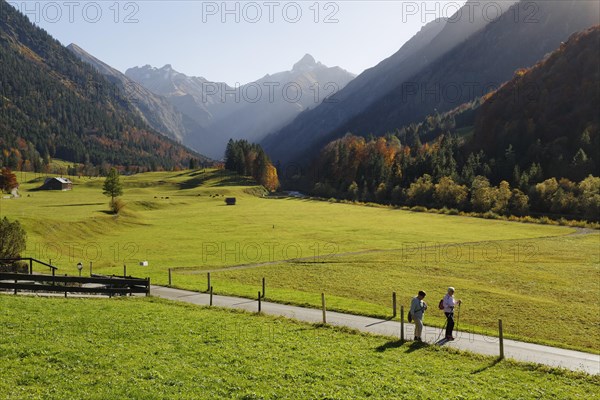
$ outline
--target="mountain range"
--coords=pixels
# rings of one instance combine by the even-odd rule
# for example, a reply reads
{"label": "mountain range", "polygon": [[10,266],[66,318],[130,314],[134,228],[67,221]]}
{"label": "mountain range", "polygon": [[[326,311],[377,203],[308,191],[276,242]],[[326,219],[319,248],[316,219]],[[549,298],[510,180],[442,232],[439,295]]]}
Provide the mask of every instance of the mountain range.
{"label": "mountain range", "polygon": [[[124,74],[148,90],[167,99],[177,111],[200,126],[205,131],[195,135],[183,135],[183,143],[212,156],[216,158],[222,157],[226,143],[230,138],[260,141],[269,133],[281,128],[303,112],[316,107],[327,98],[343,88],[353,79],[354,75],[338,67],[327,67],[307,54],[293,66],[291,70],[265,76],[253,82],[232,87],[222,82],[214,82],[202,77],[191,77],[177,71],[169,64],[159,69],[148,65],[128,69]],[[207,142],[199,139],[207,137],[211,139]]]}
{"label": "mountain range", "polygon": [[[586,96],[571,101],[572,107],[557,101],[549,84],[542,99],[552,102],[552,108],[528,105],[525,110],[507,103],[506,87],[529,89],[510,81],[534,65],[554,57],[552,68],[593,83],[598,80],[572,49],[561,56],[549,55],[571,36],[599,23],[600,5],[599,1],[551,0],[536,3],[512,0],[499,3],[491,0],[469,1],[455,15],[428,23],[396,53],[356,77],[342,68],[324,66],[307,53],[288,71],[267,75],[253,82],[234,86],[180,73],[170,65],[134,67],[122,74],[73,43],[66,48],[5,2],[0,0],[0,59],[2,74],[0,85],[0,141],[3,146],[2,164],[19,167],[52,157],[80,163],[125,165],[153,169],[187,165],[190,159],[208,160],[195,151],[220,159],[230,138],[261,142],[273,161],[308,164],[326,144],[351,132],[360,136],[383,135],[422,121],[449,120],[473,137],[464,150],[482,151],[498,160],[508,145],[524,160],[547,164],[556,176],[577,159],[583,171],[593,170],[590,159],[597,159],[593,148],[597,125],[588,115],[589,107],[595,108],[598,101],[580,80],[557,80],[555,73],[527,73],[528,84],[557,81],[554,87],[559,93],[570,94],[575,87]],[[501,7],[502,14],[494,20],[474,11],[491,4]],[[430,141],[445,131],[443,124],[428,126],[421,141]],[[588,46],[574,47],[593,55]],[[563,132],[571,128],[577,138]],[[492,106],[488,101],[490,96],[497,100]],[[556,159],[555,168],[547,161]],[[545,123],[536,122],[543,116]]]}
{"label": "mountain range", "polygon": [[153,130],[136,109],[121,88],[83,62],[44,31],[30,22],[28,18],[4,1],[0,0],[0,62],[2,66],[0,78],[0,142],[3,148],[2,165],[17,168],[41,170],[40,163],[51,158],[59,158],[72,162],[100,165],[117,165],[144,170],[187,166],[191,159],[207,161],[204,157]]}
{"label": "mountain range", "polygon": [[597,24],[600,6],[597,1],[551,0],[533,3],[529,1],[490,2],[502,5],[504,13],[494,21],[484,18],[464,18],[476,3],[480,6],[486,2],[469,2],[452,17],[431,22],[401,48],[396,54],[355,78],[349,85],[334,96],[332,100],[300,115],[293,122],[267,137],[261,143],[272,159],[283,162],[300,162],[306,166],[325,144],[350,132],[365,136],[369,134],[381,135],[387,132],[392,132],[409,123],[419,121],[429,114],[447,111],[496,89],[513,76],[515,70],[531,66],[555,49],[572,34]]}
{"label": "mountain range", "polygon": [[[217,142],[214,136],[198,122],[177,110],[175,106],[165,97],[153,92],[134,80],[90,54],[76,44],[71,44],[66,47],[82,61],[90,65],[119,88],[129,101],[132,107],[150,127],[168,137],[206,154],[205,150],[217,146]],[[214,158],[219,159],[220,155],[216,154]]]}

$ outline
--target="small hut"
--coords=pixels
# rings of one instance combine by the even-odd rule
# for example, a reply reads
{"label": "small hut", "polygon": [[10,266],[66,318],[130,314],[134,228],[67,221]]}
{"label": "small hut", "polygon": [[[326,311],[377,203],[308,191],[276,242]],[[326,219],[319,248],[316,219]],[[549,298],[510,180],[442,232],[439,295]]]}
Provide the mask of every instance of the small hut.
{"label": "small hut", "polygon": [[72,182],[68,179],[60,177],[54,177],[52,178],[47,178],[44,183],[40,188],[40,190],[58,190],[65,191],[72,190],[72,186],[73,186]]}

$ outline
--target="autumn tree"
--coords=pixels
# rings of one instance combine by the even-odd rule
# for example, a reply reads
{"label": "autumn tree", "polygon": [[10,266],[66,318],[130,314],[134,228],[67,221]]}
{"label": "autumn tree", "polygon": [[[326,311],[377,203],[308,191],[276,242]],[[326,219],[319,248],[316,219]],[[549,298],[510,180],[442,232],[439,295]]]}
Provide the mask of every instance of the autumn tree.
{"label": "autumn tree", "polygon": [[554,213],[567,214],[576,214],[579,207],[578,192],[579,190],[576,184],[568,179],[562,178],[559,182],[559,186],[555,193],[550,197],[550,211]]}
{"label": "autumn tree", "polygon": [[466,186],[455,183],[453,179],[450,176],[441,178],[439,182],[434,187],[433,197],[437,206],[441,207],[462,208],[468,195],[468,191]]}
{"label": "autumn tree", "polygon": [[505,214],[508,212],[509,204],[512,194],[510,186],[507,181],[501,181],[497,189],[494,190],[494,198],[493,205],[491,210],[498,214]]}
{"label": "autumn tree", "polygon": [[427,174],[425,174],[410,185],[407,191],[407,200],[410,205],[419,205],[428,206],[431,204],[434,190],[434,187],[431,176]]}
{"label": "autumn tree", "polygon": [[552,203],[552,198],[559,188],[558,181],[554,178],[550,178],[540,183],[536,184],[534,189],[535,199],[535,204],[538,209],[543,210],[550,210]]}
{"label": "autumn tree", "polygon": [[529,211],[529,197],[519,189],[513,189],[511,195],[508,206],[508,210],[510,214],[518,216],[522,216],[526,215]]}
{"label": "autumn tree", "polygon": [[274,166],[269,163],[269,165],[267,165],[265,174],[262,178],[262,183],[265,188],[271,192],[275,191],[280,187],[280,183],[278,177],[277,170]]}
{"label": "autumn tree", "polygon": [[494,189],[490,185],[489,180],[483,176],[476,176],[473,180],[471,187],[471,205],[474,211],[481,212],[485,212],[489,211],[494,203],[495,198],[494,197],[495,193]]}
{"label": "autumn tree", "polygon": [[17,177],[9,168],[3,167],[0,172],[0,187],[2,191],[6,193],[10,193],[14,188],[18,187]]}
{"label": "autumn tree", "polygon": [[585,217],[589,219],[598,221],[600,218],[600,178],[590,175],[579,183],[578,187],[581,193],[580,197],[581,199],[580,206]]}

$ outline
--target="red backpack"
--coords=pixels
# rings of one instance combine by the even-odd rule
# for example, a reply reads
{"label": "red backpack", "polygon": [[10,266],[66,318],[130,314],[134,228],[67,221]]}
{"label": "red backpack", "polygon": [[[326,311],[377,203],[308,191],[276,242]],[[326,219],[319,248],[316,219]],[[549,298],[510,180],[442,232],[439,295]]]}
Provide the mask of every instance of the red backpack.
{"label": "red backpack", "polygon": [[443,303],[444,301],[443,297],[439,302],[438,307],[440,310],[444,310],[444,308],[445,308]]}

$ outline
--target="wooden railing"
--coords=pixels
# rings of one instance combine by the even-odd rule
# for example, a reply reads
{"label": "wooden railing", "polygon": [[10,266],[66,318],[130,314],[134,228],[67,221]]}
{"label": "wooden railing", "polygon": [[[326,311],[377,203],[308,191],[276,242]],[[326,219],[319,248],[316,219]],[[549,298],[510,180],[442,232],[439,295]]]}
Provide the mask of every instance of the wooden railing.
{"label": "wooden railing", "polygon": [[66,297],[68,293],[99,294],[113,295],[142,294],[149,295],[150,291],[150,278],[117,277],[115,276],[101,276],[83,277],[36,274],[0,273],[0,289],[13,291],[15,295],[20,291],[64,293]]}
{"label": "wooden railing", "polygon": [[12,258],[0,259],[0,263],[12,263],[20,261],[28,261],[29,263],[29,274],[33,274],[33,263],[35,263],[48,267],[51,271],[54,276],[55,272],[58,268],[50,264],[30,257],[25,257],[27,258]]}

